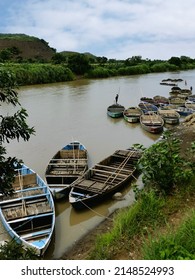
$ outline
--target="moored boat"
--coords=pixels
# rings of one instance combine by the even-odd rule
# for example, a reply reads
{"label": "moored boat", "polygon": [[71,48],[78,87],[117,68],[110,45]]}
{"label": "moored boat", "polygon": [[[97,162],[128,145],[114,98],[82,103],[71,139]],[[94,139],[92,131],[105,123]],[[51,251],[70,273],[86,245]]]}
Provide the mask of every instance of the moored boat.
{"label": "moored boat", "polygon": [[190,108],[186,108],[185,106],[181,106],[175,109],[180,115],[181,116],[187,116],[194,113],[194,110]]}
{"label": "moored boat", "polygon": [[195,110],[195,101],[187,100],[185,103],[185,107],[190,109]]}
{"label": "moored boat", "polygon": [[157,114],[158,108],[158,107],[153,104],[146,102],[143,101],[139,103],[138,106],[142,111],[144,114],[150,112],[156,112]]}
{"label": "moored boat", "polygon": [[50,160],[48,164],[46,169],[45,176],[47,183],[55,199],[60,199],[68,196],[70,189],[70,185],[76,180],[84,174],[88,167],[88,155],[87,150],[83,144],[78,141],[72,141],[57,152]]}
{"label": "moored boat", "polygon": [[164,121],[160,115],[154,113],[150,113],[148,114],[142,114],[140,117],[140,123],[142,128],[148,132],[156,134],[159,133],[161,133],[163,130]]}
{"label": "moored boat", "polygon": [[134,123],[139,122],[140,116],[142,113],[141,109],[138,107],[130,107],[126,109],[125,109],[123,113],[124,118],[127,122]]}
{"label": "moored boat", "polygon": [[50,244],[55,225],[55,211],[53,199],[49,189],[47,185],[41,177],[31,169],[23,164],[21,167],[16,170],[15,180],[12,185],[14,191],[12,195],[7,196],[3,195],[0,196],[0,217],[5,228],[9,234],[17,243],[22,244],[24,248],[31,248],[39,255],[43,255]]}
{"label": "moored boat", "polygon": [[73,183],[69,196],[69,201],[73,207],[77,209],[81,209],[87,207],[93,207],[93,205],[100,202],[107,197],[110,197],[122,187],[131,179],[133,175],[136,170],[136,165],[138,160],[141,156],[141,151],[133,148],[132,149],[122,150],[118,150],[103,160],[96,164],[85,173],[80,179]]}
{"label": "moored boat", "polygon": [[110,105],[107,109],[107,112],[108,116],[109,116],[113,118],[118,118],[123,116],[123,111],[124,113],[125,108],[124,106],[117,103],[115,104]]}
{"label": "moored boat", "polygon": [[158,111],[159,115],[163,118],[164,122],[168,124],[178,124],[179,122],[180,116],[178,112],[177,112],[173,109],[159,109]]}

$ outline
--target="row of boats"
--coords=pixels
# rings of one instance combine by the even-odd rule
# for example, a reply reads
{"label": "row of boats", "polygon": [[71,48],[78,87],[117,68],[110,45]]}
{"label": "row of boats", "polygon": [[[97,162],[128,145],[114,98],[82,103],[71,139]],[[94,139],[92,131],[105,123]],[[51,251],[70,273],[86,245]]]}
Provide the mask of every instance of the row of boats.
{"label": "row of boats", "polygon": [[109,117],[116,118],[123,117],[128,122],[133,123],[140,122],[142,128],[147,131],[151,133],[162,133],[164,124],[178,124],[181,116],[186,116],[191,114],[195,112],[195,95],[192,95],[191,90],[183,90],[178,87],[173,87],[170,92],[170,97],[168,98],[161,96],[156,96],[153,98],[142,97],[139,102],[138,106],[131,107],[125,108],[124,106],[117,103],[111,105],[107,107],[107,113]]}
{"label": "row of boats", "polygon": [[118,150],[90,168],[88,168],[88,153],[86,147],[78,141],[72,141],[58,151],[50,160],[46,168],[44,180],[34,171],[25,164],[15,170],[15,179],[12,185],[14,191],[12,195],[0,195],[0,217],[5,228],[12,238],[25,247],[33,248],[38,255],[43,255],[48,247],[50,243],[55,227],[55,200],[68,198],[70,203],[75,209],[80,210],[87,207],[93,207],[94,204],[102,202],[105,198],[110,197],[115,193],[131,179],[136,171],[137,163],[141,156],[141,151],[135,148],[131,148],[124,150]]}

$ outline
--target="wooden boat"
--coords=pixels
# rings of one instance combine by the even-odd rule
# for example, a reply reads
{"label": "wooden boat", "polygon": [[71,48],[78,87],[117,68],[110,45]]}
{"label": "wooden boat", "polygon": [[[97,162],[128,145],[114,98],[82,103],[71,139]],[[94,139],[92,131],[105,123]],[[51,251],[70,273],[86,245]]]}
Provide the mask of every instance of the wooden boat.
{"label": "wooden boat", "polygon": [[195,102],[195,95],[192,95],[188,97],[188,100],[191,101]]}
{"label": "wooden boat", "polygon": [[194,110],[190,108],[186,108],[185,106],[181,106],[176,109],[176,110],[180,115],[181,116],[187,116],[194,113]]}
{"label": "wooden boat", "polygon": [[140,108],[144,114],[150,112],[156,112],[158,111],[158,107],[153,104],[146,102],[143,101],[139,103],[138,106]]}
{"label": "wooden boat", "polygon": [[185,107],[190,109],[195,110],[195,101],[187,100],[185,103]]}
{"label": "wooden boat", "polygon": [[140,116],[142,113],[141,109],[138,107],[131,107],[127,108],[126,110],[124,110],[123,114],[124,118],[127,122],[134,123],[139,122]]}
{"label": "wooden boat", "polygon": [[159,109],[158,111],[159,115],[163,118],[164,122],[168,124],[178,124],[179,122],[180,116],[178,112],[177,112],[173,109]]}
{"label": "wooden boat", "polygon": [[14,191],[12,195],[8,196],[2,195],[0,197],[0,216],[5,228],[10,235],[17,243],[22,244],[26,249],[26,247],[34,249],[38,255],[43,255],[49,245],[54,230],[55,222],[55,211],[53,199],[48,186],[40,176],[31,169],[24,165],[22,167],[16,170],[15,180],[12,186]]}
{"label": "wooden boat", "polygon": [[169,97],[169,100],[170,104],[181,106],[185,105],[186,98],[184,97]]}
{"label": "wooden boat", "polygon": [[142,97],[141,96],[140,101],[146,102],[152,104],[154,104],[154,99],[149,97]]}
{"label": "wooden boat", "polygon": [[110,197],[116,192],[130,180],[136,170],[136,164],[138,160],[141,156],[141,151],[131,148],[133,149],[122,150],[118,150],[114,152],[114,153],[98,163],[88,170],[80,179],[73,183],[69,196],[69,201],[73,207],[77,209],[81,209],[87,207],[92,207],[95,203],[100,202],[106,197]]}
{"label": "wooden boat", "polygon": [[48,185],[55,199],[60,199],[68,196],[70,189],[70,184],[72,183],[85,173],[88,167],[88,158],[87,151],[84,145],[77,141],[73,141],[68,144],[58,151],[52,158],[49,162],[46,169],[45,176]]}
{"label": "wooden boat", "polygon": [[142,114],[140,117],[140,123],[142,128],[147,131],[151,133],[158,134],[156,133],[161,133],[163,130],[164,121],[160,115],[154,113],[151,113],[147,114]]}
{"label": "wooden boat", "polygon": [[167,105],[165,104],[169,104],[169,99],[163,96],[157,95],[153,97],[154,103],[157,107],[158,107],[164,104]]}
{"label": "wooden boat", "polygon": [[125,107],[117,103],[115,104],[110,105],[107,109],[107,112],[108,116],[112,117],[113,118],[118,118],[123,116],[123,112],[125,109]]}

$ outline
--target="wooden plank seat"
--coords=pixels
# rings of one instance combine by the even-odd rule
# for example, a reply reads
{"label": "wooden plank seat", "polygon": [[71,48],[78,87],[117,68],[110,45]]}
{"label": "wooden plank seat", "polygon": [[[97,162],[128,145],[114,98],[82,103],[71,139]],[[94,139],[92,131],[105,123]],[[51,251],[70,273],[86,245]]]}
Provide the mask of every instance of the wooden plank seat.
{"label": "wooden plank seat", "polygon": [[85,158],[87,157],[87,153],[86,151],[76,150],[60,150],[60,158],[63,158],[61,159],[66,158]]}
{"label": "wooden plank seat", "polygon": [[12,199],[9,198],[7,201],[6,199],[0,202],[0,206],[3,207],[4,205],[8,205],[9,206],[10,204],[10,208],[14,203],[20,203],[20,201],[25,200],[25,201],[29,199],[33,200],[34,196],[35,197],[37,201],[37,199],[46,197],[46,193],[42,193],[34,195],[29,195],[16,197]]}
{"label": "wooden plank seat", "polygon": [[10,196],[4,196],[6,195],[1,196],[0,201],[0,206],[2,201],[10,201],[11,198],[11,202],[12,201],[21,197],[21,196],[23,197],[27,197],[36,196],[40,194],[44,194],[43,188],[39,188],[41,187],[37,188],[32,188],[19,191],[15,192]]}
{"label": "wooden plank seat", "polygon": [[[121,174],[122,173],[126,173],[129,174],[129,171],[134,169],[134,166],[133,165],[129,165],[133,168],[129,169],[123,168],[121,170],[120,169],[118,166],[112,166],[111,164],[111,166],[96,164],[95,167],[95,169],[101,169],[110,170],[110,171],[112,170],[114,172],[118,172],[120,170]],[[126,165],[125,166],[126,168]]]}
{"label": "wooden plank seat", "polygon": [[18,190],[22,188],[21,187],[24,189],[30,187],[36,186],[37,184],[36,177],[38,176],[34,173],[32,174],[28,174],[19,176],[15,176],[14,183],[13,182],[12,186],[14,190]]}
{"label": "wooden plank seat", "polygon": [[52,212],[50,211],[52,210],[48,202],[38,202],[40,203],[26,204],[21,204],[17,206],[5,209],[3,209],[4,215],[8,221],[13,220],[14,218],[14,220],[22,218],[29,216],[36,215],[48,212]]}
{"label": "wooden plank seat", "polygon": [[94,173],[95,174],[101,174],[103,176],[108,177],[106,178],[113,177],[121,177],[125,178],[128,176],[124,174],[123,174],[120,172],[113,172],[105,170],[99,169],[91,169]]}

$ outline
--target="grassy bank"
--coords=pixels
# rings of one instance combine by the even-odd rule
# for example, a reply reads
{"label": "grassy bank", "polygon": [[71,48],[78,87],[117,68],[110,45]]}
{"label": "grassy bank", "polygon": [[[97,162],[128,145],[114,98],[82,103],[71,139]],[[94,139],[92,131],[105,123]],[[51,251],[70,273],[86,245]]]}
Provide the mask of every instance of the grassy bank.
{"label": "grassy bank", "polygon": [[[143,148],[144,153],[139,162],[139,166],[142,171],[144,187],[141,191],[136,188],[136,193],[137,201],[130,207],[121,210],[114,216],[112,228],[110,231],[98,236],[95,242],[95,247],[89,254],[89,259],[188,259],[195,259],[195,177],[194,173],[195,169],[195,143],[191,142],[182,148],[180,140],[173,133],[168,132],[164,133],[165,139],[158,142],[147,149]],[[190,128],[191,132],[193,136],[193,128]]]}
{"label": "grassy bank", "polygon": [[121,210],[115,214],[113,221],[113,225],[111,230],[97,237],[94,249],[89,253],[88,258],[91,259],[172,259],[195,259],[195,202],[195,196],[194,192],[195,188],[195,184],[193,180],[190,184],[178,192],[173,195],[160,197],[152,190],[148,192],[144,192],[135,204],[128,208]]}

